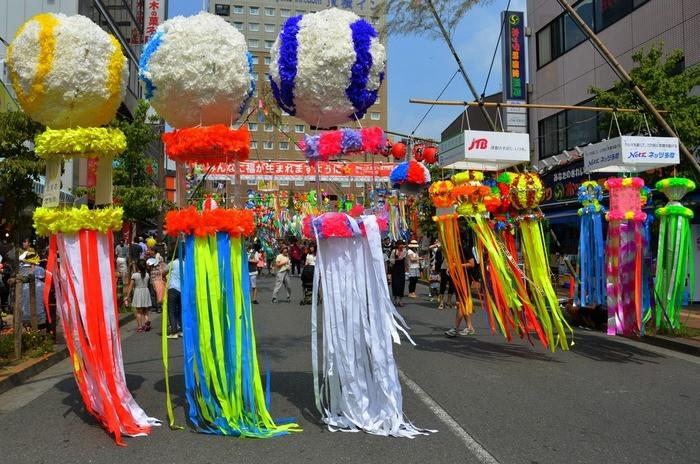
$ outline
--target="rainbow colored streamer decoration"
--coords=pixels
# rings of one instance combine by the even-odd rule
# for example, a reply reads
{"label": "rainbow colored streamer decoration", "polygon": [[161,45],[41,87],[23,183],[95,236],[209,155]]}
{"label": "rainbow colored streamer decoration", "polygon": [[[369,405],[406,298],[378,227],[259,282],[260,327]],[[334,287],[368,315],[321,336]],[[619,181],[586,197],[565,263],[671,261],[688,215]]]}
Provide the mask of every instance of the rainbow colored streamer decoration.
{"label": "rainbow colored streamer decoration", "polygon": [[579,267],[578,290],[575,297],[580,306],[601,305],[606,301],[605,252],[602,217],[606,210],[600,203],[603,197],[603,189],[596,181],[587,181],[582,183],[578,190],[578,200],[584,206],[577,211],[580,218],[579,255]]}
{"label": "rainbow colored streamer decoration", "polygon": [[687,193],[695,189],[695,183],[689,179],[673,177],[657,182],[656,189],[660,191],[669,199],[669,203],[655,212],[661,219],[660,228],[655,287],[656,316],[655,321],[657,327],[664,327],[676,330],[680,329],[680,312],[682,305],[683,294],[687,289],[692,292],[692,283],[694,279],[693,252],[689,222],[695,216],[692,210],[683,206],[680,201]]}
{"label": "rainbow colored streamer decoration", "polygon": [[[648,213],[643,223],[642,237],[643,247],[642,282],[642,323],[640,329],[640,334],[644,336],[646,324],[654,317],[655,304],[654,291],[654,258],[651,243],[652,236],[651,227],[655,219],[653,214]],[[644,186],[640,191],[641,204],[642,208],[652,205],[652,191],[648,186]]]}
{"label": "rainbow colored streamer decoration", "polygon": [[606,215],[609,224],[606,248],[607,263],[606,267],[607,289],[608,319],[607,334],[612,335],[621,334],[627,336],[641,332],[643,289],[642,268],[644,248],[643,239],[643,232],[646,215],[641,209],[641,196],[640,191],[644,186],[644,181],[639,177],[632,178],[613,178],[606,181],[605,186],[610,192],[610,210]]}
{"label": "rainbow colored streamer decoration", "polygon": [[573,330],[565,319],[561,311],[556,293],[551,281],[551,273],[546,251],[544,235],[541,222],[542,214],[535,210],[542,201],[544,194],[544,188],[540,177],[534,173],[513,174],[510,179],[511,196],[511,202],[514,208],[520,211],[519,226],[521,245],[527,279],[531,283],[529,294],[539,320],[547,337],[550,349],[554,350],[557,345],[563,350],[568,350],[567,330],[573,335]]}
{"label": "rainbow colored streamer decoration", "polygon": [[122,436],[143,436],[149,434],[152,426],[160,425],[160,421],[147,415],[136,402],[127,387],[122,356],[116,288],[116,275],[113,256],[114,245],[113,231],[121,228],[122,209],[112,207],[93,211],[84,207],[61,210],[50,208],[38,208],[33,216],[37,234],[50,237],[50,243],[44,301],[48,309],[48,293],[53,282],[57,307],[63,327],[75,379],[86,409],[112,435],[118,445],[125,446]]}
{"label": "rainbow colored streamer decoration", "polygon": [[[291,419],[273,420],[270,414],[269,379],[266,392],[260,376],[252,314],[247,262],[245,258],[244,238],[254,235],[253,213],[249,210],[217,209],[198,212],[193,208],[169,212],[166,216],[166,231],[171,236],[184,235],[184,256],[180,256],[181,270],[181,290],[184,360],[184,372],[189,421],[197,432],[233,436],[266,438],[284,435],[301,429]],[[170,424],[174,425],[173,411],[170,403],[167,364],[166,371],[167,405]],[[164,360],[167,360],[167,341],[163,339]]]}

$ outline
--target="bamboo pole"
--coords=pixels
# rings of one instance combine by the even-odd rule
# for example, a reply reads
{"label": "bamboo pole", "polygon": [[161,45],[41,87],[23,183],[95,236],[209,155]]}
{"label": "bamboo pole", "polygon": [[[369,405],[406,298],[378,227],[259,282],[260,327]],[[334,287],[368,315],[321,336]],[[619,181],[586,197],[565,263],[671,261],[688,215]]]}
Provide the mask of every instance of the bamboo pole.
{"label": "bamboo pole", "polygon": [[15,359],[19,359],[21,356],[22,326],[22,319],[23,315],[22,310],[22,290],[23,282],[21,277],[18,273],[15,279],[15,299],[13,315],[14,346]]}
{"label": "bamboo pole", "polygon": [[[541,109],[564,110],[576,110],[601,112],[637,113],[643,111],[639,109],[627,108],[597,107],[598,106],[582,106],[559,104],[527,103],[518,104],[514,103],[483,102],[469,101],[441,100],[434,100],[418,99],[410,98],[409,103],[419,104],[445,106],[468,106],[472,107],[477,106],[504,108],[524,108]],[[666,111],[658,111],[661,113],[666,113]]]}

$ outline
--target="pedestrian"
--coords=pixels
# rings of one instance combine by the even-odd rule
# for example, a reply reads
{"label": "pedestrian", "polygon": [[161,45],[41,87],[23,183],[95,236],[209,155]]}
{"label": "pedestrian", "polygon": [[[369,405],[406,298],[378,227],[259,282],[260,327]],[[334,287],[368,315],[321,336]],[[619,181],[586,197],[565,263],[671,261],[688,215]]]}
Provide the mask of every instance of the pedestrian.
{"label": "pedestrian", "polygon": [[[25,277],[34,279],[35,309],[38,325],[46,324],[46,313],[44,305],[44,287],[45,271],[40,265],[40,258],[31,246],[25,248],[23,243],[23,248],[29,251],[23,251],[20,255],[19,259],[20,263],[19,270],[19,274]],[[31,320],[31,314],[30,283],[26,279],[22,285],[22,319],[25,326],[28,326]]]}
{"label": "pedestrian", "polygon": [[408,296],[411,298],[417,298],[416,291],[416,287],[420,272],[420,257],[417,252],[419,245],[416,240],[412,240],[409,244],[407,254],[409,273],[409,291]]}
{"label": "pedestrian", "polygon": [[291,270],[291,274],[292,276],[301,274],[301,269],[303,264],[302,259],[302,249],[296,241],[290,246]]}
{"label": "pedestrian", "polygon": [[142,236],[138,236],[138,244],[141,249],[140,256],[139,254],[139,259],[145,259],[148,248]]}
{"label": "pedestrian", "polygon": [[258,267],[260,259],[260,245],[251,242],[248,249],[247,253],[247,257],[249,277],[251,290],[251,298],[253,304],[258,304],[257,297],[257,285]]}
{"label": "pedestrian", "polygon": [[137,325],[137,333],[141,333],[150,331],[151,325],[148,312],[152,304],[149,288],[149,281],[150,277],[147,271],[146,261],[141,259],[137,263],[137,271],[132,274],[129,286],[125,294],[124,302],[127,306],[129,303],[129,296],[133,293],[133,297],[131,301],[131,307],[135,308]]}
{"label": "pedestrian", "polygon": [[172,339],[177,338],[182,336],[181,307],[181,261],[176,253],[180,250],[176,250],[175,258],[170,262],[167,269],[168,281],[167,299],[169,326],[169,330],[167,337]]}
{"label": "pedestrian", "polygon": [[[466,336],[475,334],[475,330],[473,326],[472,318],[472,314],[465,314],[466,311],[459,307],[464,305],[464,301],[460,301],[460,304],[455,305],[456,313],[454,327],[444,332],[447,337],[455,337],[458,335]],[[480,288],[478,279],[476,277],[476,264],[477,264],[473,248],[470,246],[465,248],[464,252],[465,256],[465,263],[467,278],[467,280],[480,295]],[[460,331],[460,326],[463,320],[466,324],[466,327]]]}
{"label": "pedestrian", "polygon": [[164,295],[163,264],[158,258],[152,257],[147,260],[148,270],[150,277],[150,284],[153,289],[153,291],[155,298],[154,310],[159,314],[162,310],[162,304]]}
{"label": "pedestrian", "polygon": [[277,297],[280,289],[284,286],[287,293],[287,302],[291,301],[291,290],[289,282],[289,274],[291,263],[289,255],[289,249],[284,245],[280,253],[275,260],[274,265],[276,273],[276,281],[272,297],[272,302],[277,303],[278,301]]}
{"label": "pedestrian", "polygon": [[301,275],[303,298],[300,303],[301,305],[310,304],[312,303],[313,289],[313,280],[315,271],[316,255],[315,245],[308,245],[304,265]]}
{"label": "pedestrian", "polygon": [[137,269],[137,264],[140,258],[142,250],[136,239],[134,239],[129,247],[128,252],[128,275],[133,274]]}
{"label": "pedestrian", "polygon": [[258,275],[262,276],[264,271],[267,266],[267,258],[265,253],[262,249],[259,243],[258,242],[258,246],[260,250],[259,253],[257,265],[258,271]]}
{"label": "pedestrian", "polygon": [[398,240],[390,256],[389,263],[391,270],[391,280],[393,301],[396,306],[400,307],[404,306],[402,299],[404,295],[406,270],[408,266],[407,257],[407,253],[405,247],[405,242],[402,240]]}
{"label": "pedestrian", "polygon": [[121,281],[122,285],[126,285],[128,277],[128,264],[129,248],[127,244],[127,241],[124,237],[120,242],[115,248],[116,269],[118,277]]}

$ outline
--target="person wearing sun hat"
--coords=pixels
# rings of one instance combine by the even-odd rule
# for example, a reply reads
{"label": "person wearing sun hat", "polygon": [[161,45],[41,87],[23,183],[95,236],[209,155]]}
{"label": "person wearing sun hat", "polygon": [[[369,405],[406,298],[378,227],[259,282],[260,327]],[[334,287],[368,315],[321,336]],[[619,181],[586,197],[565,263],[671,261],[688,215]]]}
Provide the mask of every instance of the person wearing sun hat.
{"label": "person wearing sun hat", "polygon": [[409,276],[409,292],[408,294],[409,298],[416,298],[416,287],[420,272],[420,257],[418,253],[419,245],[416,240],[411,240],[408,246],[407,256]]}
{"label": "person wearing sun hat", "polygon": [[[27,277],[33,274],[35,282],[35,303],[37,319],[39,324],[45,323],[46,317],[43,294],[44,288],[45,270],[39,265],[41,261],[39,255],[35,252],[33,248],[29,247],[19,255],[19,260],[20,264],[19,271],[20,275]],[[26,279],[22,286],[22,319],[25,324],[31,320],[30,303],[30,284]]]}

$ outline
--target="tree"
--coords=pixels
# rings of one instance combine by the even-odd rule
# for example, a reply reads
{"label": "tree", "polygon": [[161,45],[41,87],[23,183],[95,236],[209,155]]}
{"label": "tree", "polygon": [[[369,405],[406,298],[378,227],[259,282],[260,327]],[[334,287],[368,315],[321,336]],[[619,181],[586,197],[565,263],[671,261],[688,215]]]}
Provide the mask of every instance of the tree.
{"label": "tree", "polygon": [[[658,109],[669,111],[663,115],[676,131],[680,139],[692,150],[700,147],[700,96],[690,94],[693,87],[700,85],[700,66],[684,69],[684,56],[681,50],[674,51],[664,59],[662,43],[647,50],[641,49],[632,56],[635,67],[630,72],[631,77]],[[609,90],[593,87],[589,90],[595,97],[595,105],[617,108],[642,108],[642,105],[624,82],[619,81]],[[640,132],[645,133],[647,122],[652,135],[666,136],[665,132],[660,129],[653,117],[647,115],[645,123],[644,112],[637,113],[615,113],[623,134]],[[601,119],[601,128],[607,133],[612,115],[606,112]]]}
{"label": "tree", "polygon": [[31,226],[31,216],[27,210],[32,209],[38,204],[38,197],[33,190],[34,182],[39,180],[39,176],[44,173],[45,165],[35,154],[31,143],[36,135],[42,132],[45,128],[40,124],[35,122],[24,113],[20,111],[0,112],[0,196],[4,198],[4,210],[7,222],[15,231],[15,238],[16,242],[29,233]]}
{"label": "tree", "polygon": [[[438,237],[437,226],[433,219],[436,214],[436,209],[429,196],[427,189],[419,194],[416,199],[416,206],[418,209],[418,225],[423,234],[434,238]],[[450,177],[450,175],[436,165],[428,166],[431,176],[433,182],[446,179]]]}
{"label": "tree", "polygon": [[[386,22],[381,28],[380,32],[384,35],[405,35],[414,34],[425,35],[440,39],[444,38],[427,1],[407,0],[387,0],[384,2],[380,2],[373,12],[375,16],[388,18]],[[472,7],[480,3],[487,3],[488,0],[432,0],[432,3],[448,34],[452,36],[457,26]]]}

